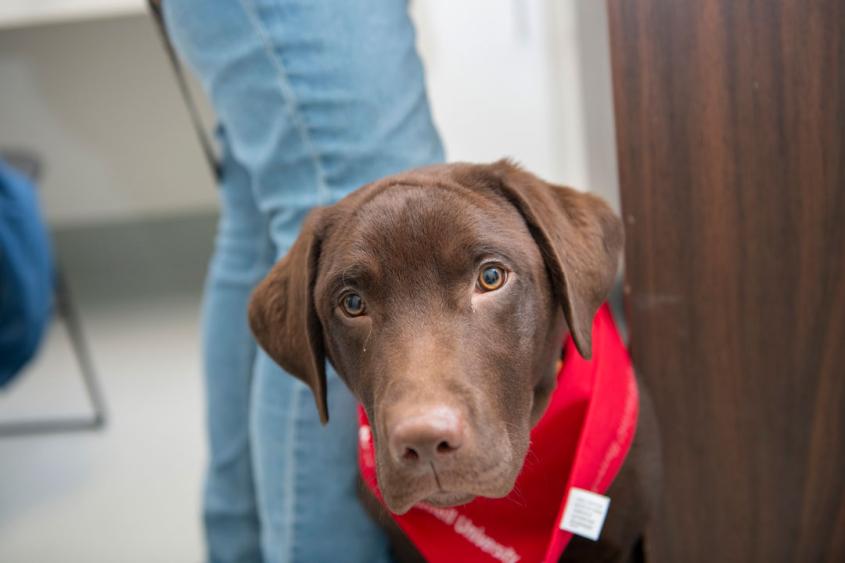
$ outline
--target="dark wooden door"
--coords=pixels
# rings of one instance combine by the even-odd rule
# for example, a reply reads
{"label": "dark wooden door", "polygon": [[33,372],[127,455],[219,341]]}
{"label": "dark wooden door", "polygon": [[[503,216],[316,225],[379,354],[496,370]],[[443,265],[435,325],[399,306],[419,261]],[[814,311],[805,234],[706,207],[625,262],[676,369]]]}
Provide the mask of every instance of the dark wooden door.
{"label": "dark wooden door", "polygon": [[622,206],[627,228],[627,308],[633,357],[654,395],[663,431],[666,468],[664,502],[648,537],[651,562],[845,562],[845,0],[609,0],[609,8]]}

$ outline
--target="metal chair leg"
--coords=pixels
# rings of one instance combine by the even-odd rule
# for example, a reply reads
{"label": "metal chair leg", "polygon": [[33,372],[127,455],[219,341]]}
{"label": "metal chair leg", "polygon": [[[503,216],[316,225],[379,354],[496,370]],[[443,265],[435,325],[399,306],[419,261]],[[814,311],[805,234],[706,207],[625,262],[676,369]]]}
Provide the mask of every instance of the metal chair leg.
{"label": "metal chair leg", "polygon": [[106,407],[81,324],[79,315],[71,298],[70,291],[62,272],[59,268],[56,277],[56,306],[57,318],[61,317],[65,324],[92,411],[90,416],[58,418],[8,422],[0,424],[0,437],[22,436],[98,430],[104,427],[106,422]]}

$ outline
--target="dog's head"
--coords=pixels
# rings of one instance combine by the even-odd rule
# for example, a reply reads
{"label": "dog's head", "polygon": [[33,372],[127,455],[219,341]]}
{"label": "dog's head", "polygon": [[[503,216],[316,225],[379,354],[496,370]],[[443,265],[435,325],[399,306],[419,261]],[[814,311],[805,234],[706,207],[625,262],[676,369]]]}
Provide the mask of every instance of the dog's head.
{"label": "dog's head", "polygon": [[444,507],[464,503],[476,496],[499,497],[509,494],[525,459],[531,426],[541,417],[555,384],[555,366],[566,329],[570,331],[581,356],[590,357],[592,318],[612,285],[622,242],[622,226],[608,206],[595,196],[551,185],[503,160],[491,165],[452,164],[428,167],[387,178],[362,188],[335,205],[312,212],[288,255],[278,263],[255,291],[249,313],[252,329],[262,347],[284,368],[311,387],[323,422],[328,420],[324,362],[328,358],[366,410],[372,426],[380,487],[389,509],[402,514],[419,501]]}

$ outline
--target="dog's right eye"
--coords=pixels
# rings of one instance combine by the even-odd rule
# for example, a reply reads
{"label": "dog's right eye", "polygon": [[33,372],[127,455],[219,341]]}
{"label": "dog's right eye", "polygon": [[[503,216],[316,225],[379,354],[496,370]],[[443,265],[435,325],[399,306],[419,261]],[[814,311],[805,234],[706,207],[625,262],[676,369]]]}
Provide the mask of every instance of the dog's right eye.
{"label": "dog's right eye", "polygon": [[484,291],[493,291],[500,288],[504,283],[506,278],[506,274],[504,270],[497,266],[488,266],[478,275],[478,286]]}
{"label": "dog's right eye", "polygon": [[341,299],[341,307],[348,316],[353,317],[361,316],[365,310],[364,302],[360,295],[353,293],[348,293]]}

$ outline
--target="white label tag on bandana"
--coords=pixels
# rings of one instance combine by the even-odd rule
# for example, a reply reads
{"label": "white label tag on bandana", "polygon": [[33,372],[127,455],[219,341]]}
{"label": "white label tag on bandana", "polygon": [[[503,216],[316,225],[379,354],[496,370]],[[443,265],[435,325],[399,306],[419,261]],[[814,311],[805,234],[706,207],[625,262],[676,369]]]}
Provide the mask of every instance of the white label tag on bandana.
{"label": "white label tag on bandana", "polygon": [[570,492],[560,525],[561,529],[594,541],[598,541],[607,513],[611,498],[586,490],[573,487]]}

